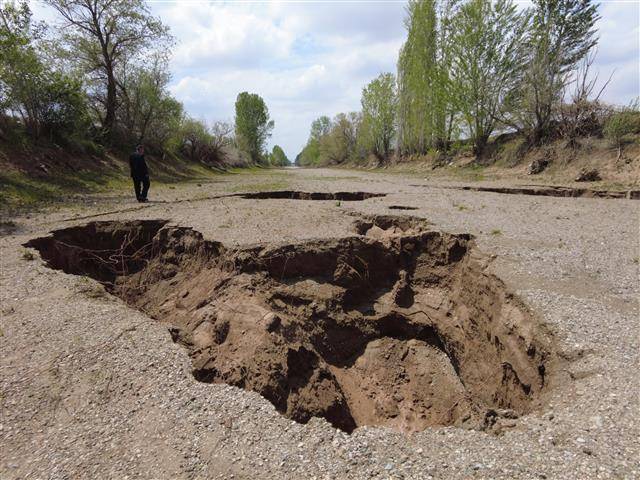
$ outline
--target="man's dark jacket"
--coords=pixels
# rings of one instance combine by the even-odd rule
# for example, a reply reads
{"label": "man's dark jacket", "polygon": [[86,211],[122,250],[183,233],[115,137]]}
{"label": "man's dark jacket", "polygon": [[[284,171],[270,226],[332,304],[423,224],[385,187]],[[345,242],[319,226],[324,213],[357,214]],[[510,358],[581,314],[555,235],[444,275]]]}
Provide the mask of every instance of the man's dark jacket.
{"label": "man's dark jacket", "polygon": [[131,154],[129,159],[130,163],[131,177],[135,179],[141,179],[148,175],[148,171],[146,163],[143,154],[135,153]]}

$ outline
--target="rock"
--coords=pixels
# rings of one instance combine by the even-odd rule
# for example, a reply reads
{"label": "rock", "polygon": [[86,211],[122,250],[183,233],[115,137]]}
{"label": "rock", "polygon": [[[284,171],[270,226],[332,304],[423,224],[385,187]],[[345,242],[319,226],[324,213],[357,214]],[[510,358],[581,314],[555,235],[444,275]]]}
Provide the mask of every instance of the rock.
{"label": "rock", "polygon": [[531,163],[528,168],[528,174],[532,175],[541,173],[543,171],[547,168],[549,164],[549,160],[544,158],[534,159]]}
{"label": "rock", "polygon": [[598,181],[602,179],[597,169],[582,169],[579,173],[575,179],[576,182],[587,182]]}

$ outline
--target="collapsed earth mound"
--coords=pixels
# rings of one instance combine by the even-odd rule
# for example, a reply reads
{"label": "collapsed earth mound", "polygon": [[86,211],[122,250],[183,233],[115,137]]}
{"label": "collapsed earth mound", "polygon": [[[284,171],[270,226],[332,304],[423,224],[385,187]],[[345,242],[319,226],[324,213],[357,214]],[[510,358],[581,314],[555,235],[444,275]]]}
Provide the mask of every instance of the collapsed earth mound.
{"label": "collapsed earth mound", "polygon": [[97,279],[113,294],[158,320],[169,324],[172,337],[186,348],[193,362],[193,375],[202,382],[225,383],[258,392],[288,417],[303,423],[318,415],[348,433],[362,425],[382,425],[405,431],[418,431],[430,426],[449,425],[481,428],[500,411],[514,416],[530,410],[545,387],[551,353],[549,339],[524,305],[506,290],[501,280],[483,270],[486,258],[478,252],[471,237],[426,230],[424,221],[410,217],[382,216],[356,222],[358,236],[285,245],[257,245],[233,250],[203,238],[199,232],[162,221],[100,222],[55,231],[49,236],[32,240],[25,245],[38,249],[50,267]]}

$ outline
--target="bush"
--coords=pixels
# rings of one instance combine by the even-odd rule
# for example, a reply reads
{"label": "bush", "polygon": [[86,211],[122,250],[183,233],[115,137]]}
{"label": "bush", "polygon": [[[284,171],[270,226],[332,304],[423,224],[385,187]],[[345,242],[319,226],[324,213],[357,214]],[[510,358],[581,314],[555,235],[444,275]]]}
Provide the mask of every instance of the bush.
{"label": "bush", "polygon": [[618,150],[618,158],[622,158],[622,150],[625,137],[631,134],[640,133],[640,110],[638,100],[637,100],[629,106],[619,111],[612,113],[605,122],[603,132],[605,136]]}
{"label": "bush", "polygon": [[38,112],[41,134],[46,135],[51,139],[63,139],[73,135],[78,135],[86,132],[90,122],[85,96],[80,82],[57,72],[48,72],[46,80],[41,79],[38,97]]}

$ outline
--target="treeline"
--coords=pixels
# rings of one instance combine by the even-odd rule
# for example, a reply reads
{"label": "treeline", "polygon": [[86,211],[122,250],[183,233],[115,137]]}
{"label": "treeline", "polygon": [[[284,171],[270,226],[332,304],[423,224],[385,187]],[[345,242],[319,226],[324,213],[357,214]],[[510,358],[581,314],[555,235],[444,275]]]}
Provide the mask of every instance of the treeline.
{"label": "treeline", "polygon": [[264,148],[274,126],[266,106],[258,95],[242,92],[237,98],[235,124],[222,122],[209,123],[190,117],[181,103],[169,93],[169,53],[174,42],[169,30],[158,18],[153,18],[144,0],[42,0],[57,13],[61,28],[52,28],[34,21],[27,2],[4,2],[0,9],[0,139],[25,146],[32,142],[48,142],[90,153],[100,153],[106,149],[128,150],[143,142],[149,151],[165,158],[181,157],[211,165],[242,165],[274,161],[284,164],[286,157],[281,150],[267,153]]}
{"label": "treeline", "polygon": [[622,139],[626,134],[640,131],[640,118],[637,104],[624,108],[611,108],[598,101],[602,91],[596,91],[597,78],[590,74],[598,40],[596,26],[599,17],[596,4],[591,0],[534,0],[532,8],[518,9],[512,0],[409,0],[405,22],[407,38],[399,53],[396,75],[383,73],[367,85],[362,92],[361,111],[338,115],[332,120],[324,116],[313,122],[308,142],[295,161],[301,165],[328,165],[351,161],[362,161],[374,156],[382,163],[393,155],[404,157],[435,152],[445,155],[461,148],[470,149],[479,158],[486,154],[490,139],[501,133],[515,132],[525,139],[526,145],[535,145],[558,138],[566,138],[573,143],[578,136],[606,135],[621,149]]}

